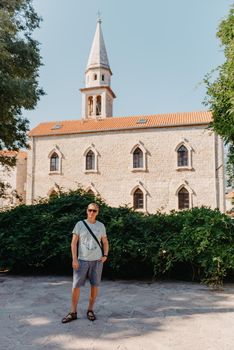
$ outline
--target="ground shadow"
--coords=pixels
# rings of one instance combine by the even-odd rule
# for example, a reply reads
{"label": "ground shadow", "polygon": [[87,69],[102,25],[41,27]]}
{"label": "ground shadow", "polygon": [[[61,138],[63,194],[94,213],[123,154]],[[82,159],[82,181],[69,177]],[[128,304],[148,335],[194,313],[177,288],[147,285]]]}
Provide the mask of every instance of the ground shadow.
{"label": "ground shadow", "polygon": [[91,346],[99,342],[114,341],[134,337],[141,337],[154,332],[163,332],[168,323],[174,320],[188,320],[194,316],[208,314],[212,315],[230,313],[234,313],[234,303],[228,303],[229,296],[234,292],[234,286],[230,285],[220,292],[211,291],[206,287],[196,283],[176,282],[169,282],[165,281],[152,283],[135,281],[103,281],[96,309],[98,320],[92,323],[86,319],[86,306],[88,302],[88,282],[82,291],[78,316],[78,320],[65,325],[61,324],[61,318],[69,311],[71,287],[71,277],[38,276],[34,277],[10,276],[0,277],[1,332],[1,345],[6,349],[80,349],[78,343],[87,344],[87,349],[99,349],[98,344],[95,348]]}

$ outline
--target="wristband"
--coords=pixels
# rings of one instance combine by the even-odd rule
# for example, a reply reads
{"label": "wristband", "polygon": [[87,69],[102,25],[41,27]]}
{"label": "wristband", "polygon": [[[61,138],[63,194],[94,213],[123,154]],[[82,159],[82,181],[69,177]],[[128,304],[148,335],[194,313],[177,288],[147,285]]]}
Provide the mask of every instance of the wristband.
{"label": "wristband", "polygon": [[102,256],[108,258],[108,255],[104,255]]}

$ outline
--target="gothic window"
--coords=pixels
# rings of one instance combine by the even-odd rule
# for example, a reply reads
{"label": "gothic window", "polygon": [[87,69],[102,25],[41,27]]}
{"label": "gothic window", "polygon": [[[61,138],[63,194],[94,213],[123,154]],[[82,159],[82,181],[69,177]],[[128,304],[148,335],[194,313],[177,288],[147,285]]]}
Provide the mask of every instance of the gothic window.
{"label": "gothic window", "polygon": [[86,170],[94,170],[95,168],[95,155],[93,151],[91,150],[87,153],[86,158]]}
{"label": "gothic window", "polygon": [[90,189],[87,191],[87,194],[95,196],[93,195],[95,195],[93,191]]}
{"label": "gothic window", "polygon": [[183,141],[179,143],[175,149],[176,155],[175,159],[176,163],[176,169],[179,171],[185,171],[192,170],[192,157],[193,149],[186,139],[183,139]]}
{"label": "gothic window", "polygon": [[88,114],[90,117],[93,113],[93,98],[91,95],[88,99]]}
{"label": "gothic window", "polygon": [[[98,173],[98,158],[99,154],[95,148],[95,146],[93,143],[91,146],[86,149],[83,155],[84,157],[84,168],[83,168],[85,173]],[[88,191],[89,189],[93,190],[92,186],[90,186],[85,190]],[[94,191],[96,194],[95,190]]]}
{"label": "gothic window", "polygon": [[144,207],[144,200],[143,193],[139,188],[137,189],[136,189],[133,195],[133,205],[134,209],[143,209]]}
{"label": "gothic window", "polygon": [[142,151],[138,146],[133,153],[133,168],[143,168],[143,153]]}
{"label": "gothic window", "polygon": [[57,153],[55,152],[54,151],[50,158],[50,171],[58,171],[59,169],[59,157]]}
{"label": "gothic window", "polygon": [[96,115],[101,115],[101,97],[99,94],[96,99]]}
{"label": "gothic window", "polygon": [[57,197],[58,195],[57,191],[54,190],[53,189],[49,195],[50,198]]}
{"label": "gothic window", "polygon": [[178,167],[183,166],[188,166],[188,152],[187,148],[183,145],[181,145],[177,151],[177,163]]}
{"label": "gothic window", "polygon": [[189,204],[189,192],[185,189],[187,188],[182,187],[178,193],[178,208],[181,209],[189,209],[190,205]]}

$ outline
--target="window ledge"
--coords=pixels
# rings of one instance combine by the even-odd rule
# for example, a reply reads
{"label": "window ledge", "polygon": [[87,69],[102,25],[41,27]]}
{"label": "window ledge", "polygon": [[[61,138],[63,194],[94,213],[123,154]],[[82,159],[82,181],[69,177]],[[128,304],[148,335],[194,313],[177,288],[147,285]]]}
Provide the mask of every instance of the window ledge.
{"label": "window ledge", "polygon": [[98,173],[98,171],[94,169],[90,170],[85,170],[84,173],[87,174]]}
{"label": "window ledge", "polygon": [[144,208],[137,208],[133,210],[137,212],[142,212],[142,213],[146,212],[146,209]]}
{"label": "window ledge", "polygon": [[180,166],[176,168],[176,171],[190,171],[194,169],[190,166]]}
{"label": "window ledge", "polygon": [[131,172],[145,172],[148,170],[145,168],[131,168]]}
{"label": "window ledge", "polygon": [[51,171],[50,170],[49,175],[59,175],[62,173],[59,171]]}
{"label": "window ledge", "polygon": [[192,209],[192,207],[188,207],[190,208],[185,208],[179,209],[179,208],[176,210],[180,211],[184,211]]}

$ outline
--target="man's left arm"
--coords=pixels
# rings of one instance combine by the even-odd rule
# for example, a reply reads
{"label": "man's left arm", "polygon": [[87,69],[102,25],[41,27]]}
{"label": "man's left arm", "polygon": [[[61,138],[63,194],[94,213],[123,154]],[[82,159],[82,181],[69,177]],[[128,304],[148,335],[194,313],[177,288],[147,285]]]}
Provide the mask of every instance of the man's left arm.
{"label": "man's left arm", "polygon": [[108,259],[107,258],[109,250],[109,246],[108,239],[106,236],[102,236],[101,240],[103,245],[104,256],[100,259],[103,263],[104,262]]}

